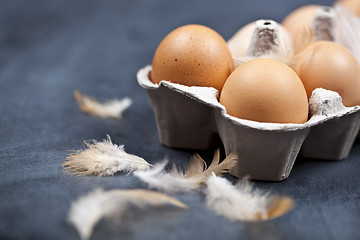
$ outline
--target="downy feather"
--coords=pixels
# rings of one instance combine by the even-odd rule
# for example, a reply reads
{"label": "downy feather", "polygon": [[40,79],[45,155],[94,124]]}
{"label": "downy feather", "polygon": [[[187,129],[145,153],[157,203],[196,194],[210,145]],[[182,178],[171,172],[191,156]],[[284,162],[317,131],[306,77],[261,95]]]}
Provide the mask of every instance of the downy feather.
{"label": "downy feather", "polygon": [[94,227],[100,219],[107,218],[119,220],[123,220],[122,218],[125,212],[131,210],[134,206],[145,210],[148,207],[158,207],[168,205],[186,209],[187,205],[170,196],[158,192],[143,190],[119,190],[103,191],[98,189],[91,192],[72,203],[68,216],[68,220],[78,231],[82,239],[89,239],[92,233]]}
{"label": "downy feather", "polygon": [[67,172],[77,175],[87,175],[110,176],[118,172],[131,172],[135,170],[147,170],[151,165],[145,160],[138,156],[126,153],[123,145],[120,146],[113,144],[109,135],[108,134],[106,139],[100,142],[93,140],[92,143],[85,141],[86,149],[77,151],[68,155],[62,165]]}
{"label": "downy feather", "polygon": [[96,116],[104,118],[114,118],[118,119],[122,118],[122,113],[128,108],[129,108],[132,103],[131,99],[126,97],[121,100],[116,99],[110,100],[104,103],[99,103],[96,99],[89,97],[84,94],[80,93],[79,91],[75,90],[74,92],[74,96],[79,105],[80,109],[85,113]]}
{"label": "downy feather", "polygon": [[234,62],[236,67],[241,65],[252,60],[260,58],[268,58],[277,60],[289,65],[292,59],[294,53],[292,48],[287,48],[283,47],[277,52],[276,52],[269,54],[265,54],[259,57],[255,56],[251,56],[239,57],[233,58]]}
{"label": "downy feather", "polygon": [[235,185],[224,178],[213,175],[207,180],[207,187],[205,191],[206,195],[206,203],[207,207],[213,210],[219,215],[223,216],[229,220],[234,221],[249,221],[264,220],[277,217],[289,211],[293,206],[293,201],[287,197],[273,197],[266,193],[254,188],[250,182],[246,179],[241,180]]}
{"label": "downy feather", "polygon": [[152,188],[158,189],[167,192],[184,192],[193,190],[198,189],[204,185],[211,173],[215,173],[216,175],[220,175],[226,172],[235,165],[237,161],[237,157],[235,154],[231,154],[219,164],[220,156],[219,150],[216,150],[213,160],[209,167],[207,167],[206,163],[198,154],[194,155],[189,164],[184,171],[178,168],[173,164],[171,171],[166,171],[165,168],[167,164],[167,160],[157,164],[152,168],[146,171],[135,171],[134,175],[139,178],[146,183]]}
{"label": "downy feather", "polygon": [[360,18],[357,16],[349,9],[340,2],[338,2],[334,5],[334,9],[336,13],[337,29],[339,33],[340,43],[349,49],[360,62]]}

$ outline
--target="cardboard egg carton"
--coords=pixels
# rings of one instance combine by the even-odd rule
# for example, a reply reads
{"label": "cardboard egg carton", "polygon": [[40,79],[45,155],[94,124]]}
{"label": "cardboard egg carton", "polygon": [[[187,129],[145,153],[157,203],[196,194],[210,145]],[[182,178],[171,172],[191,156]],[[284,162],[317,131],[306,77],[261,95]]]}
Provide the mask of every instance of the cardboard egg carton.
{"label": "cardboard egg carton", "polygon": [[166,146],[174,148],[193,149],[201,150],[213,147],[219,135],[227,155],[235,151],[239,160],[237,166],[230,170],[230,174],[239,178],[247,176],[254,180],[280,181],[287,178],[299,153],[303,156],[309,158],[317,158],[331,160],[338,160],[347,158],[360,127],[360,115],[359,106],[347,108],[343,106],[341,98],[337,93],[322,89],[315,89],[309,103],[311,117],[309,121],[303,124],[292,124],[264,123],[241,119],[228,115],[224,106],[219,103],[217,90],[213,88],[194,86],[190,87],[161,80],[160,85],[152,83],[149,77],[151,66],[147,66],[139,70],[137,77],[139,85],[146,89],[155,115],[160,142]]}
{"label": "cardboard egg carton", "polygon": [[[226,155],[235,152],[238,156],[238,165],[230,170],[230,174],[239,178],[247,176],[254,180],[280,181],[286,179],[290,173],[297,156],[336,161],[347,158],[360,128],[360,106],[344,108],[340,94],[323,89],[315,89],[309,101],[310,118],[305,124],[292,124],[264,123],[236,118],[227,114],[225,107],[220,104],[218,100],[219,92],[213,88],[194,86],[190,87],[165,81],[161,81],[159,85],[152,83],[149,77],[151,66],[146,66],[138,72],[137,76],[139,84],[147,90],[156,119],[160,142],[168,147],[201,150],[213,147],[219,136],[224,146]],[[245,62],[255,58],[268,57],[284,61],[292,50],[287,44],[282,43],[277,23],[271,20],[257,20],[247,51],[247,56],[234,59],[235,67],[239,62]],[[328,8],[320,8],[312,25],[316,39],[324,39],[336,41],[337,35],[334,29],[335,14],[333,10]]]}

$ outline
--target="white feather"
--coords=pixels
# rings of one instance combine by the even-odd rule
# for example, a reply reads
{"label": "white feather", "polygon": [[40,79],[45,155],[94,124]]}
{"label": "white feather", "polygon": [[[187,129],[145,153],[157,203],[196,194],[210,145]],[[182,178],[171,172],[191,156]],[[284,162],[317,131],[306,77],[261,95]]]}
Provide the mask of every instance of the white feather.
{"label": "white feather", "polygon": [[137,207],[145,210],[148,207],[158,207],[164,205],[172,205],[181,208],[187,208],[186,205],[176,199],[164,194],[145,190],[116,190],[108,191],[96,190],[85,195],[81,197],[71,205],[68,217],[68,221],[77,229],[82,239],[89,239],[92,233],[94,227],[100,219],[107,218],[121,220],[126,210],[127,211],[131,211],[131,207]]}
{"label": "white feather", "polygon": [[104,103],[101,103],[95,99],[87,96],[83,94],[76,90],[74,93],[75,98],[77,101],[81,110],[85,113],[104,118],[114,118],[118,119],[122,118],[122,114],[125,110],[129,108],[132,103],[131,99],[126,97],[121,100],[116,99],[110,100]]}
{"label": "white feather", "polygon": [[345,6],[341,2],[335,3],[334,9],[336,13],[337,27],[339,33],[339,37],[340,43],[346,47],[354,54],[356,58],[360,61],[360,18],[353,13]]}
{"label": "white feather", "polygon": [[266,208],[268,204],[268,200],[266,195],[262,194],[258,191],[254,191],[247,180],[240,181],[237,186],[232,185],[229,181],[224,178],[212,176],[207,180],[206,197],[206,203],[209,208],[213,210],[218,214],[224,216],[230,220],[234,221],[239,220],[255,220],[259,214],[262,216],[266,215]]}
{"label": "white feather", "polygon": [[221,215],[232,221],[237,221],[241,220],[246,221],[250,221],[263,220],[279,216],[290,210],[293,206],[292,201],[288,198],[278,198],[270,197],[268,194],[253,188],[252,184],[246,179],[239,181],[236,185],[232,185],[229,181],[223,178],[212,175],[207,182],[207,187],[205,191],[206,195],[206,203],[207,207],[213,210],[219,215]]}
{"label": "white feather", "polygon": [[85,142],[87,148],[68,155],[63,164],[66,171],[76,175],[88,175],[109,176],[121,171],[124,172],[131,172],[135,170],[147,170],[151,165],[145,160],[138,156],[126,153],[123,145],[119,146],[112,143],[109,134],[106,139],[101,142],[93,141],[93,143]]}
{"label": "white feather", "polygon": [[225,172],[229,169],[233,167],[237,162],[237,157],[235,154],[231,154],[225,159],[220,163],[219,162],[220,154],[218,149],[214,155],[213,161],[208,168],[203,159],[198,155],[194,155],[190,162],[189,166],[184,170],[179,169],[173,164],[171,171],[166,171],[165,168],[167,164],[167,160],[157,164],[152,168],[146,171],[135,171],[133,174],[140,179],[145,182],[152,188],[158,189],[163,191],[172,193],[177,192],[185,192],[198,189],[203,186],[204,186],[206,181],[211,174],[212,173],[219,175]]}
{"label": "white feather", "polygon": [[145,182],[152,188],[158,189],[163,191],[172,193],[179,192],[184,192],[193,190],[199,188],[200,183],[199,182],[199,177],[185,178],[183,174],[177,174],[179,173],[174,174],[174,172],[165,172],[165,168],[168,162],[166,159],[162,162],[157,164],[152,168],[146,171],[135,171],[133,174],[140,179]]}

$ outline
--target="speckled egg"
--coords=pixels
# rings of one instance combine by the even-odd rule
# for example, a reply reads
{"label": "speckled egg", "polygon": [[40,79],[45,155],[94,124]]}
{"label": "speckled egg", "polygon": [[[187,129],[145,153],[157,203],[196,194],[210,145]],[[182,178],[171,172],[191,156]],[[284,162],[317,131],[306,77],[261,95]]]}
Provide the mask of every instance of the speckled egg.
{"label": "speckled egg", "polygon": [[155,53],[152,64],[152,70],[150,74],[151,81],[158,84],[160,81],[164,80],[188,86],[194,86],[213,87],[220,91],[225,81],[234,68],[231,54],[225,40],[215,31],[208,27],[200,25],[185,25],[174,30],[167,35],[160,43]]}

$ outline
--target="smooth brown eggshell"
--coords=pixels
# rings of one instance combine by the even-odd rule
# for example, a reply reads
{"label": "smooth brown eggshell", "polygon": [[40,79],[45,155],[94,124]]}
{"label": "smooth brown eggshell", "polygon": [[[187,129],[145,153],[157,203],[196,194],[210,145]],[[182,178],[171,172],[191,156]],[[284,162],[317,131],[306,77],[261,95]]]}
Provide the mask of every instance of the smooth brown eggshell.
{"label": "smooth brown eggshell", "polygon": [[316,88],[322,88],[334,91],[339,93],[343,100],[343,104],[348,107],[358,105],[360,104],[360,66],[358,61],[350,51],[344,47],[336,43],[328,41],[320,41],[311,43],[302,49],[295,57],[292,67],[299,76],[305,87],[308,98],[310,98],[313,90]]}
{"label": "smooth brown eggshell", "polygon": [[360,1],[358,0],[339,0],[341,1],[337,1],[342,4],[350,10],[357,16],[360,17]]}
{"label": "smooth brown eggshell", "polygon": [[303,44],[308,35],[311,28],[311,23],[313,22],[315,13],[318,8],[322,6],[319,5],[308,5],[301,7],[293,11],[289,14],[286,17],[282,22],[282,26],[289,32],[292,37],[294,46],[297,47]]}
{"label": "smooth brown eggshell", "polygon": [[233,70],[233,63],[231,54],[225,40],[215,31],[205,26],[199,25],[186,25],[176,29],[171,32],[162,40],[155,53],[153,60],[150,78],[153,83],[158,83],[162,80],[170,81],[176,83],[188,86],[196,86],[213,87],[220,91],[225,81]]}
{"label": "smooth brown eggshell", "polygon": [[238,118],[262,122],[283,123],[305,123],[308,118],[308,102],[305,90],[301,81],[295,72],[287,65],[279,61],[272,59],[263,59],[259,58],[248,62],[235,69],[225,83],[220,96],[220,103],[225,106],[228,114]]}

